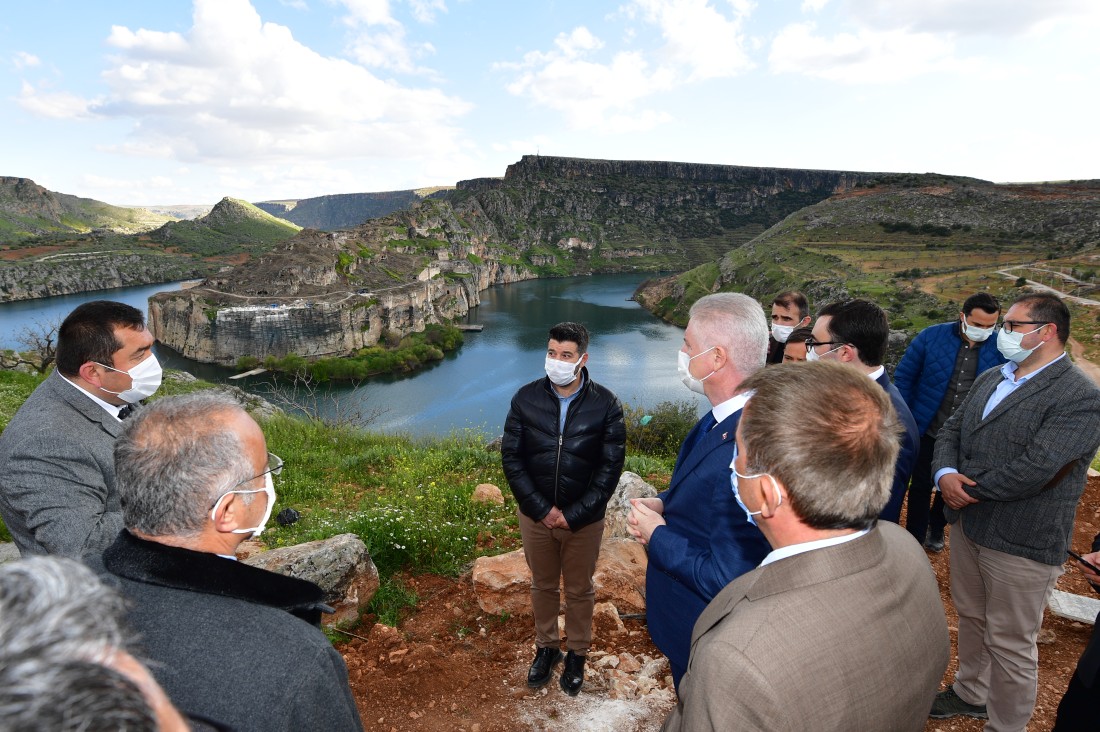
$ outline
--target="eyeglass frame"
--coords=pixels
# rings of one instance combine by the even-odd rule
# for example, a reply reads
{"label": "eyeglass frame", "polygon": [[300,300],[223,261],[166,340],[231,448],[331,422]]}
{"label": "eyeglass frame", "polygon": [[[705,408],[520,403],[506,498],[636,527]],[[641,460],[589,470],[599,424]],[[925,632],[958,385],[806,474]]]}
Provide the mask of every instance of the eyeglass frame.
{"label": "eyeglass frame", "polygon": [[[1002,320],[998,327],[1002,328],[1007,333],[1015,333],[1018,326],[1027,325],[1037,325],[1042,326],[1054,324],[1051,321],[1031,321],[1009,320]],[[1032,333],[1040,329],[1036,328]]]}
{"label": "eyeglass frame", "polygon": [[805,339],[805,344],[808,349],[814,348],[819,345],[848,345],[848,342],[838,341],[818,341],[811,336]]}
{"label": "eyeglass frame", "polygon": [[[280,475],[285,465],[285,461],[280,457],[272,452],[268,451],[268,468],[260,473],[244,480],[242,480],[230,486],[228,490],[223,490],[214,503],[211,508],[213,509],[224,496],[231,492],[239,486],[255,480],[269,473],[275,478]],[[277,464],[272,465],[272,461],[277,461]]]}

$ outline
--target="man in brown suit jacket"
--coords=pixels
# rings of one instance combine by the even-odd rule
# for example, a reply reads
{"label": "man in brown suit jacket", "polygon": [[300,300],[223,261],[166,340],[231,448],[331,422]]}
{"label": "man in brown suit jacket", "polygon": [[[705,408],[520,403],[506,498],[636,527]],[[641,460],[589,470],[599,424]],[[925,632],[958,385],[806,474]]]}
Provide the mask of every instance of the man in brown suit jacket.
{"label": "man in brown suit jacket", "polygon": [[875,520],[890,496],[900,425],[887,395],[879,386],[842,364],[821,363],[790,364],[758,372],[743,385],[755,392],[746,406],[737,431],[733,489],[746,514],[753,517],[773,549],[759,568],[733,581],[710,603],[694,627],[689,667],[680,688],[680,704],[665,723],[664,730],[913,730],[924,730],[928,710],[948,661],[950,641],[934,575],[920,546],[903,528]]}

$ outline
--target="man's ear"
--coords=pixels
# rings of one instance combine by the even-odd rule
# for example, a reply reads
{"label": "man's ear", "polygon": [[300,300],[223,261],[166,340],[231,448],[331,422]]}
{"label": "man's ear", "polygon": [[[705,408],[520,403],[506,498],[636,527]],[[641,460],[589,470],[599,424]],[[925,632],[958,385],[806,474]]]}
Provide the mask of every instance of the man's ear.
{"label": "man's ear", "polygon": [[245,505],[240,494],[234,493],[227,493],[220,500],[214,509],[213,520],[215,529],[221,533],[230,533],[235,529],[240,528],[242,515]]}
{"label": "man's ear", "polygon": [[812,319],[810,315],[806,315],[795,327],[797,328],[804,327],[808,327],[811,325]]}
{"label": "man's ear", "polygon": [[773,476],[769,474],[761,477],[761,485],[763,497],[759,508],[761,511],[761,517],[770,519],[775,515],[780,506],[787,503],[787,494],[785,486],[777,479]]}
{"label": "man's ear", "polygon": [[84,381],[97,387],[102,387],[100,372],[101,367],[90,361],[82,363],[78,371],[78,376]]}

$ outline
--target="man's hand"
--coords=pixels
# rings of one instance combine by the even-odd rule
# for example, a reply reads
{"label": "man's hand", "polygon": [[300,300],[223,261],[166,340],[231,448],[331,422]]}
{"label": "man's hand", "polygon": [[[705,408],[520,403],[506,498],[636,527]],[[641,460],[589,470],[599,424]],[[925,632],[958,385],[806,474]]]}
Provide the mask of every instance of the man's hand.
{"label": "man's hand", "polygon": [[563,514],[559,508],[555,506],[550,511],[540,522],[548,529],[562,528],[567,530],[570,528]]}
{"label": "man's hand", "polygon": [[975,486],[976,482],[960,473],[947,473],[940,478],[938,486],[943,497],[945,504],[955,510],[959,510],[979,501],[966,492],[965,486]]}
{"label": "man's hand", "polygon": [[631,505],[641,504],[658,514],[663,515],[664,506],[662,499],[655,497],[647,497],[641,498],[631,499]]}
{"label": "man's hand", "polygon": [[[1088,581],[1100,590],[1100,575],[1090,570],[1075,559],[1072,562]],[[1081,557],[1095,567],[1100,568],[1100,551],[1087,554]]]}
{"label": "man's hand", "polygon": [[[662,515],[663,505],[659,499],[653,498],[645,499],[631,499],[632,509],[628,517],[628,529],[638,543],[647,545],[653,532],[658,526],[667,525]],[[651,507],[654,500],[659,504],[659,511]]]}

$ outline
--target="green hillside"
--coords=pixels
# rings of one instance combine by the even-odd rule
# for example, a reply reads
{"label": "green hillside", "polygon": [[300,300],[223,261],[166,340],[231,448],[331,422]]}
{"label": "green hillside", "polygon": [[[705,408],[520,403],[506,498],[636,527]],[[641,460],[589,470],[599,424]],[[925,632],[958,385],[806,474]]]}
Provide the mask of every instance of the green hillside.
{"label": "green hillside", "polygon": [[222,199],[206,216],[193,220],[169,222],[148,235],[150,240],[172,248],[173,251],[207,257],[268,251],[272,244],[291,238],[300,231],[301,227],[272,215],[245,201],[228,197]]}

